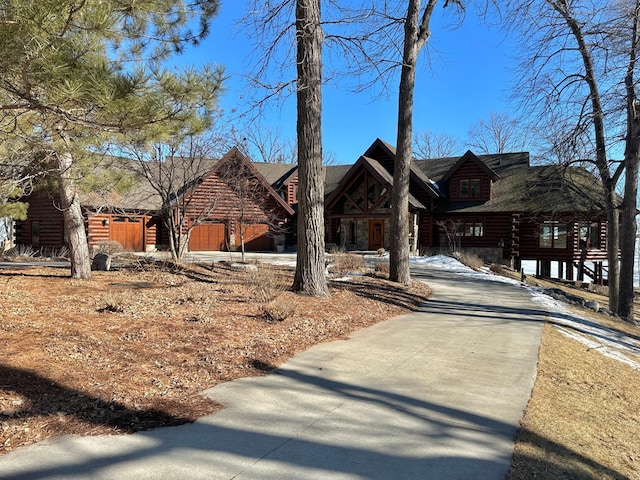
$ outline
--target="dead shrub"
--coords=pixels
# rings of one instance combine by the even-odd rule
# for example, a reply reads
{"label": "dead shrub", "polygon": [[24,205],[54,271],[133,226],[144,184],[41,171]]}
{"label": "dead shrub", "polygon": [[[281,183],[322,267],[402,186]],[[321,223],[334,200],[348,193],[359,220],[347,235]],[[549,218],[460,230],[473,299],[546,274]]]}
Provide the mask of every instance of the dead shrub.
{"label": "dead shrub", "polygon": [[390,271],[390,267],[388,262],[382,262],[380,263],[376,263],[374,269],[375,273],[382,276],[388,276]]}
{"label": "dead shrub", "polygon": [[276,269],[270,264],[259,265],[257,269],[248,270],[248,284],[254,299],[263,303],[268,303],[273,301],[285,288],[280,280]]}
{"label": "dead shrub", "polygon": [[117,241],[113,240],[108,240],[104,241],[99,241],[93,248],[93,256],[98,255],[96,254],[103,253],[108,255],[112,255],[114,254],[123,252],[123,248],[121,243]]}
{"label": "dead shrub", "polygon": [[464,252],[460,252],[459,255],[458,260],[465,265],[474,270],[478,270],[485,265],[482,259],[476,255],[472,253]]}
{"label": "dead shrub", "polygon": [[346,252],[345,248],[337,245],[333,245],[330,249],[329,251],[330,255],[345,254]]}
{"label": "dead shrub", "polygon": [[491,272],[501,275],[507,275],[507,270],[503,265],[497,264],[491,264],[489,268]]}
{"label": "dead shrub", "polygon": [[343,274],[360,272],[364,270],[365,266],[363,256],[351,253],[338,253],[333,255],[332,262],[328,271],[336,273]]}
{"label": "dead shrub", "polygon": [[4,254],[7,257],[15,258],[17,261],[21,258],[31,258],[35,257],[37,253],[32,246],[28,245],[18,245],[6,251]]}
{"label": "dead shrub", "polygon": [[268,321],[273,322],[281,322],[285,320],[289,317],[294,313],[294,307],[283,299],[279,298],[263,305],[262,308],[263,317]]}

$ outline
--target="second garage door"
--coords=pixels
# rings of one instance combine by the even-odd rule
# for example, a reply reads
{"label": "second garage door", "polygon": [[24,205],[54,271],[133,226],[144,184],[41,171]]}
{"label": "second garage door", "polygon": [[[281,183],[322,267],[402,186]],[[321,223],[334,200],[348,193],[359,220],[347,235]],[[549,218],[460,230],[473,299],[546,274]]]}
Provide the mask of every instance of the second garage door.
{"label": "second garage door", "polygon": [[194,227],[191,233],[189,241],[189,251],[220,251],[225,250],[225,224],[201,224]]}
{"label": "second garage door", "polygon": [[274,251],[274,239],[268,236],[269,232],[269,226],[265,224],[246,224],[243,226],[244,230],[244,235],[245,251]]}

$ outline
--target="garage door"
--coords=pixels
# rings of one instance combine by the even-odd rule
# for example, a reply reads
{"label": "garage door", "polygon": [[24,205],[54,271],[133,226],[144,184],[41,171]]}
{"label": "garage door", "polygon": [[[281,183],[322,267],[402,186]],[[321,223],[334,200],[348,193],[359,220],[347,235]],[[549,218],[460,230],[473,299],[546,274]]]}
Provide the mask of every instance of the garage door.
{"label": "garage door", "polygon": [[124,251],[144,251],[144,238],[143,233],[144,221],[143,217],[119,216],[112,216],[110,222],[110,239],[119,242],[122,246]]}
{"label": "garage door", "polygon": [[274,251],[274,239],[268,236],[269,228],[267,224],[244,224],[244,233],[245,251]]}
{"label": "garage door", "polygon": [[220,251],[225,250],[225,224],[201,224],[194,227],[191,232],[189,242],[189,251]]}

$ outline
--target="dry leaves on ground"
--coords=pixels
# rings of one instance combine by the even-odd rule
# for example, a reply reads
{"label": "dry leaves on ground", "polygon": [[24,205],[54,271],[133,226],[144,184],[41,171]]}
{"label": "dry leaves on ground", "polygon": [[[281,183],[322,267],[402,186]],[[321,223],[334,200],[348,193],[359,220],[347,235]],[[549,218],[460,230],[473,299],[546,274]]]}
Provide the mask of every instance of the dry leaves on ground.
{"label": "dry leaves on ground", "polygon": [[218,263],[213,269],[194,265],[171,271],[165,268],[126,268],[109,272],[95,272],[91,281],[70,280],[66,270],[44,267],[0,270],[0,343],[3,347],[0,359],[0,454],[62,433],[114,434],[188,422],[222,407],[198,394],[219,383],[245,376],[258,375],[318,342],[347,338],[351,332],[405,312],[426,301],[429,287],[416,281],[409,289],[379,278],[360,276],[331,284],[331,298],[308,298],[286,291],[294,273],[288,268],[261,265],[258,273]]}

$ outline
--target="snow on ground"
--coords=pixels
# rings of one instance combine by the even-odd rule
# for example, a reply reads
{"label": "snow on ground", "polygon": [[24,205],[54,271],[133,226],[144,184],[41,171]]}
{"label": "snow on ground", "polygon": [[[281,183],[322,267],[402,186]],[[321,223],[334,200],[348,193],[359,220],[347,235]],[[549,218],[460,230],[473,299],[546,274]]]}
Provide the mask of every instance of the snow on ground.
{"label": "snow on ground", "polygon": [[468,276],[480,281],[484,280],[501,281],[520,285],[530,291],[535,302],[540,304],[548,313],[548,321],[555,325],[562,334],[583,344],[589,349],[594,349],[605,355],[628,365],[635,369],[640,370],[640,336],[630,336],[596,323],[586,318],[569,311],[562,303],[544,294],[541,290],[521,284],[520,282],[493,274],[488,270],[481,272],[477,272],[462,264],[453,258],[441,255],[430,257],[414,257],[410,259],[412,263],[455,272],[461,275]]}

